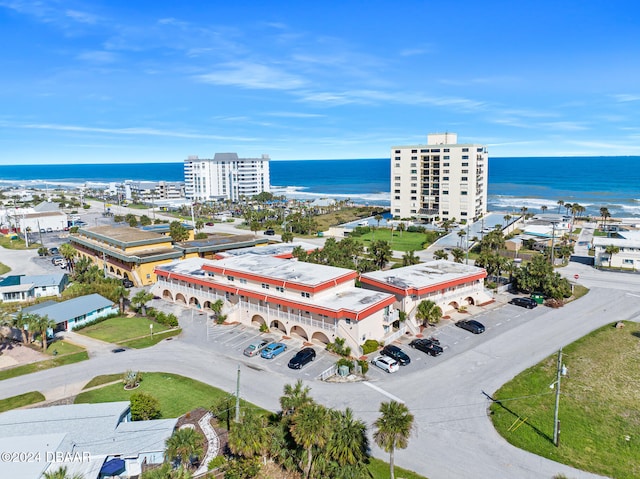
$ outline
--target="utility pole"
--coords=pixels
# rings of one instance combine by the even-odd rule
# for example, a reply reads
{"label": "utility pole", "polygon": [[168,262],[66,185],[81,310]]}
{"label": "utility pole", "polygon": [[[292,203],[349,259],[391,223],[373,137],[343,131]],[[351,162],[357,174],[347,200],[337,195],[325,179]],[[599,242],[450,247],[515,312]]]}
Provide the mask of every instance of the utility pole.
{"label": "utility pole", "polygon": [[238,363],[237,374],[236,394],[235,415],[235,422],[238,423],[240,422],[240,398],[239,394],[240,390],[240,366]]}
{"label": "utility pole", "polygon": [[557,448],[559,445],[560,423],[558,417],[559,411],[560,389],[560,385],[562,370],[562,349],[561,347],[558,353],[557,368],[556,391],[555,401],[554,418],[554,444]]}
{"label": "utility pole", "polygon": [[555,238],[555,234],[556,222],[552,222],[552,236],[551,251],[550,256],[552,269],[554,266],[554,258]]}
{"label": "utility pole", "polygon": [[470,226],[469,222],[467,222],[467,226],[466,243],[466,265],[470,264],[469,263],[469,240]]}

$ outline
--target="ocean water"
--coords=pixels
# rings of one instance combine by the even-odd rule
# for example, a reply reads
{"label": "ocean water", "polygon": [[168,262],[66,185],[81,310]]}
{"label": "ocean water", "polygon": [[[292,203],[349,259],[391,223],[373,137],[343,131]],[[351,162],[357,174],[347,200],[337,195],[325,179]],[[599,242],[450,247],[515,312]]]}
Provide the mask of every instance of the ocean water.
{"label": "ocean water", "polygon": [[[533,213],[539,212],[542,206],[546,206],[548,212],[558,211],[558,199],[568,203],[578,203],[587,209],[587,214],[598,214],[601,207],[606,206],[613,216],[640,216],[640,157],[573,157],[489,158],[488,206],[490,211],[518,212],[523,206]],[[377,159],[270,161],[272,191],[276,194],[284,194],[289,198],[310,199],[328,197],[352,200],[359,203],[385,206],[390,204],[390,159]],[[175,163],[49,165],[0,166],[0,184],[45,187],[84,185],[97,187],[124,180],[143,181],[183,181],[183,162]]]}

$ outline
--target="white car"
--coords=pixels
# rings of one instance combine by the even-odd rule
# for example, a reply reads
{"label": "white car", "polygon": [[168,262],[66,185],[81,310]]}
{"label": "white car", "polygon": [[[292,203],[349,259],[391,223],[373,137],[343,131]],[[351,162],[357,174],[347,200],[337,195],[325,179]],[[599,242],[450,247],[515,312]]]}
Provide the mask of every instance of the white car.
{"label": "white car", "polygon": [[260,354],[262,350],[273,341],[267,339],[263,339],[259,341],[251,344],[244,349],[243,354],[246,356],[252,357]]}
{"label": "white car", "polygon": [[399,370],[399,365],[397,361],[387,356],[379,355],[371,360],[372,364],[389,373],[395,372]]}

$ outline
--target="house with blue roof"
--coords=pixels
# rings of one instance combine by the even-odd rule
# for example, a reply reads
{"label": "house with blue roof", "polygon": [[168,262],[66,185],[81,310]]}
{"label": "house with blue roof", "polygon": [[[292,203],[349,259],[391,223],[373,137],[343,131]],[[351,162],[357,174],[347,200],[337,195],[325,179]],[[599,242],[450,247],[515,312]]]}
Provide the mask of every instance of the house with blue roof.
{"label": "house with blue roof", "polygon": [[71,331],[79,327],[96,320],[114,314],[118,314],[119,308],[117,304],[96,293],[78,297],[62,302],[48,301],[25,308],[21,311],[25,314],[37,314],[42,316],[46,315],[56,323],[55,332],[62,331]]}
{"label": "house with blue roof", "polygon": [[60,296],[69,282],[68,275],[64,273],[55,273],[57,274],[37,275],[30,276],[26,275],[12,275],[0,279],[0,300],[3,302],[20,302],[27,301],[42,297],[55,296]]}

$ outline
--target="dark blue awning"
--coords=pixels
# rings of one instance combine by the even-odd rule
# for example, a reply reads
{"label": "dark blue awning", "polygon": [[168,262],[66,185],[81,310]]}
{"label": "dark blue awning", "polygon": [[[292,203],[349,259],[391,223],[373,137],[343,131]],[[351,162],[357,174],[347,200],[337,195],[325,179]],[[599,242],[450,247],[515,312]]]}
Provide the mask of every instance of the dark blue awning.
{"label": "dark blue awning", "polygon": [[100,474],[106,476],[111,476],[119,474],[125,470],[125,461],[121,459],[114,458],[104,463],[101,469]]}

